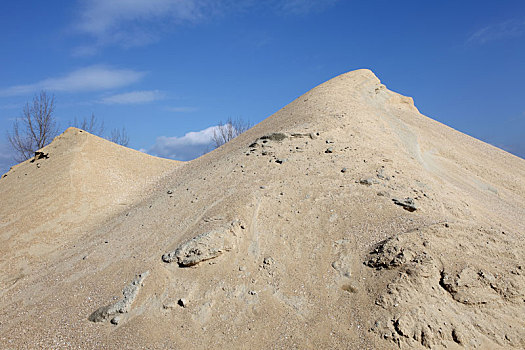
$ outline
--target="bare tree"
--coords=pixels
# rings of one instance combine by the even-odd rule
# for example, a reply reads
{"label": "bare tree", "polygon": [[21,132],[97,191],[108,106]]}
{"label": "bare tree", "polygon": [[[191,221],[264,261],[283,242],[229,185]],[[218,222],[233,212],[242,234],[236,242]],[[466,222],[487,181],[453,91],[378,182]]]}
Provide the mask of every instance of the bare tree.
{"label": "bare tree", "polygon": [[224,125],[221,120],[218,125],[214,130],[214,133],[212,139],[216,149],[251,128],[251,124],[247,121],[240,118],[233,120],[232,118],[228,118],[228,119]]}
{"label": "bare tree", "polygon": [[37,150],[45,146],[52,141],[54,137],[58,135],[58,130],[54,114],[55,106],[55,99],[54,95],[48,96],[45,91],[41,91],[39,95],[35,95],[31,104],[27,102],[24,108],[22,117],[14,120],[12,132],[7,135],[9,142],[16,153],[15,160],[21,162],[33,157]]}
{"label": "bare tree", "polygon": [[73,122],[73,123],[70,124],[74,127],[81,129],[90,133],[98,136],[103,137],[104,129],[104,122],[97,119],[93,113],[92,113],[90,118],[85,117],[80,121],[75,118]]}
{"label": "bare tree", "polygon": [[111,131],[111,136],[107,139],[110,141],[118,144],[127,147],[129,143],[129,137],[124,127],[121,129],[116,128]]}
{"label": "bare tree", "polygon": [[96,118],[93,112],[90,118],[85,118],[79,121],[75,118],[71,126],[73,126],[86,131],[90,133],[104,138],[110,141],[118,144],[124,146],[128,146],[130,140],[125,128],[120,129],[116,128],[112,130],[108,136],[104,136],[104,121],[100,121]]}

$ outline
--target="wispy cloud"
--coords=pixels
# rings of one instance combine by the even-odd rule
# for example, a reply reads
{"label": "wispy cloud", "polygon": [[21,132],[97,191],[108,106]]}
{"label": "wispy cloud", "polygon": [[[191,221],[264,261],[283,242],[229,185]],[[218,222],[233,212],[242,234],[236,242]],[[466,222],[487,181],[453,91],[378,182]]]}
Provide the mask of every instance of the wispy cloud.
{"label": "wispy cloud", "polygon": [[118,69],[101,65],[96,65],[79,69],[61,77],[49,78],[30,84],[12,86],[4,89],[0,89],[0,96],[7,96],[22,95],[35,92],[39,90],[60,91],[70,92],[97,91],[123,87],[139,81],[146,73],[125,69]]}
{"label": "wispy cloud", "polygon": [[143,91],[135,91],[108,96],[101,99],[101,103],[108,104],[142,104],[151,102],[162,99],[165,95],[163,93],[157,90],[147,90]]}
{"label": "wispy cloud", "polygon": [[[156,41],[159,27],[175,23],[193,22],[204,17],[213,2],[206,0],[150,0],[146,1],[136,0],[83,0],[79,10],[79,18],[75,26],[78,31],[96,39],[96,45],[103,46],[114,44],[127,47],[139,46]],[[82,47],[77,54],[93,54],[93,47]]]}
{"label": "wispy cloud", "polygon": [[499,23],[490,25],[482,28],[478,30],[471,34],[467,40],[468,43],[473,43],[484,44],[488,42],[510,38],[515,38],[520,37],[525,35],[525,19],[518,20],[516,19],[512,19]]}
{"label": "wispy cloud", "polygon": [[159,40],[160,33],[169,31],[178,25],[199,22],[213,17],[236,13],[243,13],[250,9],[255,10],[268,9],[278,14],[286,14],[303,15],[310,12],[322,10],[336,3],[339,0],[270,0],[262,2],[250,0],[126,0],[81,0],[74,26],[77,31],[94,39],[93,45],[85,45],[75,48],[74,55],[92,55],[103,46],[116,45],[123,47],[133,47],[145,45]]}
{"label": "wispy cloud", "polygon": [[162,136],[157,138],[156,142],[147,152],[156,156],[184,161],[196,158],[202,155],[212,149],[212,139],[214,131],[217,127],[213,126],[197,132],[189,132],[181,137],[170,137]]}

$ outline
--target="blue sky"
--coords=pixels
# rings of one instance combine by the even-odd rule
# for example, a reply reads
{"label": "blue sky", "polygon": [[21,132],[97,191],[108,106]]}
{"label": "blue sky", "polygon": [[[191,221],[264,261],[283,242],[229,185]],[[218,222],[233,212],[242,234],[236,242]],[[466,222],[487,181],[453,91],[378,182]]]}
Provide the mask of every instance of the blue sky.
{"label": "blue sky", "polygon": [[106,129],[125,126],[131,139],[130,146],[156,155],[186,160],[201,154],[207,149],[213,126],[229,117],[246,119],[255,124],[315,86],[339,74],[359,68],[370,68],[392,90],[414,97],[417,107],[426,115],[455,128],[525,158],[525,1],[431,1],[255,0],[125,0],[37,1],[2,1],[0,11],[0,172],[5,172],[13,163],[5,135],[28,101],[42,88],[56,96],[56,115],[63,131],[74,118],[80,119],[94,114],[105,123]]}

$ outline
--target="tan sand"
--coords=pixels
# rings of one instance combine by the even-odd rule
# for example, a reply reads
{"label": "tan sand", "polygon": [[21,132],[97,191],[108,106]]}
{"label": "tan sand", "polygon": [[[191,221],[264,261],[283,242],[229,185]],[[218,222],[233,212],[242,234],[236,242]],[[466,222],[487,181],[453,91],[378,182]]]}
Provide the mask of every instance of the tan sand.
{"label": "tan sand", "polygon": [[0,238],[1,242],[0,315],[0,348],[175,348],[316,349],[465,348],[500,349],[525,348],[525,220],[525,161],[421,115],[410,98],[389,91],[369,69],[347,73],[316,87],[236,139],[199,159],[184,163],[163,160],[118,146],[76,129],[69,129],[43,150],[50,158],[22,163],[0,180]]}

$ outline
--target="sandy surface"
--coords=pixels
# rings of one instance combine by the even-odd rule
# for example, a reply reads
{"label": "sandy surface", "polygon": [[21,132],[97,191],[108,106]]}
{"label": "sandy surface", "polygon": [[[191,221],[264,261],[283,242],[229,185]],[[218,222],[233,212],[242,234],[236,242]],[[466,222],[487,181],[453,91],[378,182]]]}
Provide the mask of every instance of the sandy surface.
{"label": "sandy surface", "polygon": [[50,157],[20,164],[0,180],[0,268],[0,348],[175,348],[318,349],[463,348],[500,349],[525,348],[525,161],[419,114],[411,99],[389,91],[368,69],[343,74],[313,89],[228,144],[194,161],[183,163],[163,160],[118,146],[76,129],[69,129],[43,150]]}

